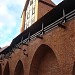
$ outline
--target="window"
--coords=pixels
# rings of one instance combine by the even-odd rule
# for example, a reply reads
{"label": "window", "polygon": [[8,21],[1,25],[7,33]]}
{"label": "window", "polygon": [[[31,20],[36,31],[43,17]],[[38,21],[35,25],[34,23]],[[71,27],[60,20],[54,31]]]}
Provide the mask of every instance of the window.
{"label": "window", "polygon": [[30,0],[30,5],[34,4],[33,3],[33,0]]}
{"label": "window", "polygon": [[30,15],[30,11],[28,12],[27,13],[27,19],[29,19]]}
{"label": "window", "polygon": [[35,7],[32,7],[32,16],[35,12]]}
{"label": "window", "polygon": [[29,22],[28,22],[24,25],[26,26],[25,28],[26,30],[29,26]]}

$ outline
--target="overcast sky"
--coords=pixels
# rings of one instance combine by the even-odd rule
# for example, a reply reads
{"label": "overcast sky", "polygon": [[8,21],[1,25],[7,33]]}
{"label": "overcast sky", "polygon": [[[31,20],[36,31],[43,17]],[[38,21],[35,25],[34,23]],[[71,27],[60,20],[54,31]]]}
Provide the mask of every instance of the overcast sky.
{"label": "overcast sky", "polygon": [[[16,1],[10,0],[0,0],[0,47],[3,47],[9,45],[11,43],[12,39],[16,37],[20,32],[21,17],[22,11],[24,6],[25,0],[14,0]],[[57,4],[61,2],[63,0],[52,0],[53,2]]]}

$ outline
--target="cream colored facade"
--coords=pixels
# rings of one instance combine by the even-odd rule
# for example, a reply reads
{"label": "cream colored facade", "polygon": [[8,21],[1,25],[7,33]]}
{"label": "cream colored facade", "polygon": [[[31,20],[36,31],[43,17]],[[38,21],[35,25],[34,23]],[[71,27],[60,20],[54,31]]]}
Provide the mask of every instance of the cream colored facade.
{"label": "cream colored facade", "polygon": [[37,5],[38,1],[39,0],[30,0],[29,4],[27,8],[26,13],[25,26],[25,30],[29,27],[36,21],[37,21],[37,11],[38,13],[37,9],[39,9],[37,7],[38,3]]}
{"label": "cream colored facade", "polygon": [[[23,13],[22,13],[21,32],[22,32],[28,28],[29,27],[48,12],[51,10],[55,7],[55,4],[51,0],[29,0],[29,3],[28,0],[26,2],[25,6],[26,6],[26,8],[24,7]],[[49,6],[52,5],[52,6]],[[27,5],[27,4],[29,4]],[[41,1],[42,1],[42,2]],[[53,7],[52,7],[53,6]]]}

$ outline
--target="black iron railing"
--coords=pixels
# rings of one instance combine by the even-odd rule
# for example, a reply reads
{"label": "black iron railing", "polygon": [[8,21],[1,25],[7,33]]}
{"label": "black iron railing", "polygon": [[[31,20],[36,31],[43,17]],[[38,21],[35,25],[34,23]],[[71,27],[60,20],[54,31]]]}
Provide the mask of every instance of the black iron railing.
{"label": "black iron railing", "polygon": [[5,58],[8,59],[6,58],[11,58],[10,55],[14,52],[15,52],[16,49],[20,49],[20,45],[24,45],[28,46],[28,44],[31,40],[35,40],[34,39],[39,37],[40,38],[42,39],[42,36],[51,30],[59,26],[60,23],[60,26],[64,28],[63,25],[64,27],[64,23],[74,18],[75,18],[75,1],[73,0],[71,1],[72,0],[67,1],[69,0],[66,0],[61,3],[51,11],[44,16],[36,22],[30,27],[22,33],[15,38],[13,40],[9,47],[8,47],[4,50],[1,52],[0,53],[0,58],[1,60]]}

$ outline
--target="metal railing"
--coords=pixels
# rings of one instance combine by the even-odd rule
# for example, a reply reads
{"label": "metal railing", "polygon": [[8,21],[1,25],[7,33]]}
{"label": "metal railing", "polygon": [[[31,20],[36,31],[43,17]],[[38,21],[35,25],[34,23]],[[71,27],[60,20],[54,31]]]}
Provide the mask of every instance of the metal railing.
{"label": "metal railing", "polygon": [[44,23],[42,23],[41,28],[42,29],[32,35],[30,35],[30,31],[27,38],[25,39],[23,39],[23,36],[19,43],[14,46],[11,50],[9,48],[9,52],[6,54],[5,55],[3,54],[0,55],[0,60],[3,60],[5,57],[6,59],[10,57],[10,56],[14,51],[16,48],[19,48],[19,46],[25,44],[23,45],[27,45],[30,41],[35,39],[36,38],[38,37],[36,36],[41,36],[45,34],[51,30],[57,27],[58,27],[59,22],[60,23],[63,23],[62,19],[63,21],[64,17],[66,18],[66,22],[73,19],[74,17],[75,19],[75,10],[74,10],[70,12],[64,16],[54,22],[50,24],[45,27],[44,28]]}

